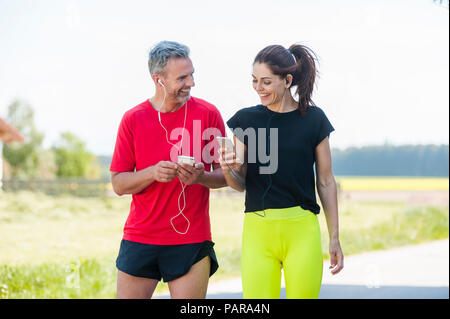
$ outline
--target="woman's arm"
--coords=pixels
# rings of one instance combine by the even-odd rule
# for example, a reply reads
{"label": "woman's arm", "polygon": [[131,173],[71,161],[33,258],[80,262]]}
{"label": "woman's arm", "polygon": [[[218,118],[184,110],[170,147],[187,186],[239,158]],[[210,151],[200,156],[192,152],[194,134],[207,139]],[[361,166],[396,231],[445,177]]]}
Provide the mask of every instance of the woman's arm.
{"label": "woman's arm", "polygon": [[332,165],[331,154],[328,137],[327,137],[315,148],[316,162],[317,189],[325,213],[330,241],[329,249],[330,253],[330,268],[335,268],[330,272],[335,275],[343,269],[343,254],[340,246],[339,237],[338,209],[337,198],[337,189],[335,180],[332,171]]}
{"label": "woman's arm", "polygon": [[245,180],[247,169],[247,165],[245,161],[247,150],[245,144],[240,141],[234,135],[234,144],[237,152],[230,150],[220,148],[220,163],[222,170],[222,172],[228,185],[234,189],[241,192],[245,191]]}

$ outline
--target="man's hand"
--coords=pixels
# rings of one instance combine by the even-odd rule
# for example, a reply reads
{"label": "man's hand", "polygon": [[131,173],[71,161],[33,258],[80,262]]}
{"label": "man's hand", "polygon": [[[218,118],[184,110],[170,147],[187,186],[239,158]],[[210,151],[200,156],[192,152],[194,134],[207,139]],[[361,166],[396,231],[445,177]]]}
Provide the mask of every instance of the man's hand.
{"label": "man's hand", "polygon": [[160,162],[153,166],[153,172],[152,172],[154,180],[155,180],[159,182],[169,182],[173,180],[177,175],[177,170],[178,166],[174,163],[169,161],[160,161]]}
{"label": "man's hand", "polygon": [[179,179],[185,184],[188,185],[195,184],[199,183],[199,182],[204,174],[204,164],[200,162],[200,163],[195,164],[195,168],[187,164],[184,164],[178,165],[178,171],[177,169]]}

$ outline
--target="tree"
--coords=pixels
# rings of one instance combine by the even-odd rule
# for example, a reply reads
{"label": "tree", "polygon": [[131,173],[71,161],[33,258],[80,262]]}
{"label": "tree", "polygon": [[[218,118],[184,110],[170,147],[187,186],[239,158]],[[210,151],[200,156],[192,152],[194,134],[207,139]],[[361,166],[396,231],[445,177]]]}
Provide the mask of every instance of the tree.
{"label": "tree", "polygon": [[34,178],[39,176],[39,155],[42,150],[41,146],[44,136],[45,135],[38,131],[34,123],[34,112],[30,104],[24,101],[16,100],[8,106],[7,121],[11,124],[23,135],[25,142],[23,143],[10,143],[3,146],[3,156],[7,161],[11,169],[11,177],[28,178]]}
{"label": "tree", "polygon": [[449,7],[449,0],[433,0],[434,3],[444,7],[448,9]]}
{"label": "tree", "polygon": [[60,139],[52,148],[55,155],[55,160],[57,168],[57,176],[61,178],[88,178],[93,179],[99,177],[100,171],[96,156],[87,150],[84,142],[80,140],[77,136],[69,132],[63,132]]}
{"label": "tree", "polygon": [[333,149],[333,170],[336,175],[371,176],[424,176],[449,177],[449,145],[405,145],[395,146],[387,144],[380,146],[367,146],[359,148],[350,148],[343,150]]}

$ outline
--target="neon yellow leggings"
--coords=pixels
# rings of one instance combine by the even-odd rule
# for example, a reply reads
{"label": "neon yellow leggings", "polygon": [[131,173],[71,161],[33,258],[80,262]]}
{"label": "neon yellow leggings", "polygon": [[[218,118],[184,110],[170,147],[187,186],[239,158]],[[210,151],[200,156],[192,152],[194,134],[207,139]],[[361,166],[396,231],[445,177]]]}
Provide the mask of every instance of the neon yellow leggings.
{"label": "neon yellow leggings", "polygon": [[317,216],[311,212],[297,206],[283,209],[268,209],[264,211],[248,213],[245,214],[242,244],[241,269],[242,274],[243,296],[247,299],[276,299],[280,297],[281,285],[281,268],[284,272],[286,291],[286,297],[298,299],[302,298],[313,299],[318,298],[322,280],[323,262],[320,229]]}

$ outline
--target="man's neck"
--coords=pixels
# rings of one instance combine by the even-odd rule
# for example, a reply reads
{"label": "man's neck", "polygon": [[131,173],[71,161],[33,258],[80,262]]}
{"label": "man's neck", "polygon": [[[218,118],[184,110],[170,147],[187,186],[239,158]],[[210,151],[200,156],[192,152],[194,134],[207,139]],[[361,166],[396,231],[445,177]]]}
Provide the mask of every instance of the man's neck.
{"label": "man's neck", "polygon": [[[165,102],[163,98],[159,98],[156,96],[153,97],[149,99],[151,105],[155,110],[160,112],[163,113],[168,113],[176,111],[181,108],[184,105],[178,102],[172,102],[167,100],[166,98]],[[162,104],[164,101],[164,106]]]}

